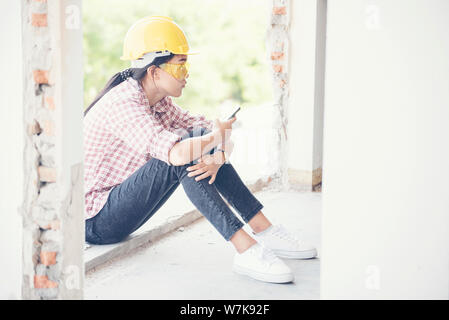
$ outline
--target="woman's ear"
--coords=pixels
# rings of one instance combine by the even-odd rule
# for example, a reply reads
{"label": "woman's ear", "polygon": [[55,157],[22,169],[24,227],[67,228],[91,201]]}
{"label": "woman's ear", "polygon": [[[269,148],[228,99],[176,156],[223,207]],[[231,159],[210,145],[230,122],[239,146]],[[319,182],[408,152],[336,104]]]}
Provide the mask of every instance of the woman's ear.
{"label": "woman's ear", "polygon": [[154,79],[158,80],[160,79],[159,68],[157,66],[153,65],[147,68],[147,73],[150,77],[150,78],[154,80]]}

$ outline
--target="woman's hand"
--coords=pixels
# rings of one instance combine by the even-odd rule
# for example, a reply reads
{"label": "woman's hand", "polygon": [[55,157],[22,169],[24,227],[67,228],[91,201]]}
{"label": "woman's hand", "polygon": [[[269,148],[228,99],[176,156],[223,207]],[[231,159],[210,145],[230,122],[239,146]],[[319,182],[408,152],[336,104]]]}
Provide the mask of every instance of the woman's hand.
{"label": "woman's hand", "polygon": [[236,117],[235,116],[229,120],[223,121],[218,120],[220,119],[215,119],[214,126],[220,133],[220,139],[221,143],[225,143],[225,141],[229,140],[230,137],[232,132],[232,124],[236,121]]}
{"label": "woman's hand", "polygon": [[191,166],[186,169],[188,171],[192,171],[188,175],[189,177],[196,176],[195,180],[198,181],[208,177],[212,176],[210,180],[209,179],[209,184],[211,184],[215,181],[217,173],[219,169],[225,161],[224,155],[222,151],[218,151],[213,154],[207,154],[203,155],[199,160],[198,158],[198,164]]}

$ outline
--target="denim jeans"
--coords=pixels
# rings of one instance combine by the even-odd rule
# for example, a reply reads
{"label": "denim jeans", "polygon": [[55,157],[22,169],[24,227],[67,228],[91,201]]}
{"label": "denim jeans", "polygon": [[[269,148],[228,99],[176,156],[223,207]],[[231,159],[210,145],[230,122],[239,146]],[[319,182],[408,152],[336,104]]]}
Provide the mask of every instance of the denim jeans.
{"label": "denim jeans", "polygon": [[[234,214],[222,197],[222,195],[239,214],[246,223],[264,207],[246,187],[231,163],[224,163],[218,171],[214,183],[209,184],[210,176],[196,182],[195,176],[189,177],[186,168],[197,163],[196,159],[186,165],[173,166],[155,158],[152,158],[120,184],[112,189],[104,206],[97,215],[85,221],[85,233],[86,241],[93,244],[107,244],[120,242],[150,219],[169,198],[181,183],[186,194],[193,204],[208,220],[223,237],[228,242],[233,234],[243,227],[243,223]],[[205,128],[195,128],[182,138],[185,139],[210,132]],[[208,153],[212,154],[216,151],[216,147]]]}

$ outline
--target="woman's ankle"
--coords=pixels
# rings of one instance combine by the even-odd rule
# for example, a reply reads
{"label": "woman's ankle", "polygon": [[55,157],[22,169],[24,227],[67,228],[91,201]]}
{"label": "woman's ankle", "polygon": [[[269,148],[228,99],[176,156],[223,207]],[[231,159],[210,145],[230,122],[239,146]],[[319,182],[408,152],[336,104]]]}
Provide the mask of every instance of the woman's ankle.
{"label": "woman's ankle", "polygon": [[265,231],[267,229],[272,226],[271,222],[269,221],[261,211],[259,211],[248,223],[248,224],[251,228],[255,234]]}
{"label": "woman's ankle", "polygon": [[243,229],[241,229],[235,233],[231,238],[230,240],[231,242],[234,246],[237,252],[241,254],[242,253],[252,246],[257,243],[257,241],[246,233]]}

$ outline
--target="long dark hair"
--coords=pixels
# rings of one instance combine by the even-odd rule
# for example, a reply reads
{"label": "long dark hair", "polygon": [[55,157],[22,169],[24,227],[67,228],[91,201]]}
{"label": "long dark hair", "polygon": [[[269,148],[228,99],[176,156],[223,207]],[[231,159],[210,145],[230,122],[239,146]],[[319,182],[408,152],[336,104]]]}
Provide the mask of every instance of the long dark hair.
{"label": "long dark hair", "polygon": [[88,106],[84,112],[84,117],[90,109],[110,90],[124,81],[129,77],[131,77],[136,80],[142,79],[146,74],[149,67],[153,65],[158,66],[169,61],[175,54],[171,53],[170,55],[155,58],[151,63],[142,68],[129,68],[117,73],[109,80],[105,86],[101,91],[95,98],[92,103]]}

